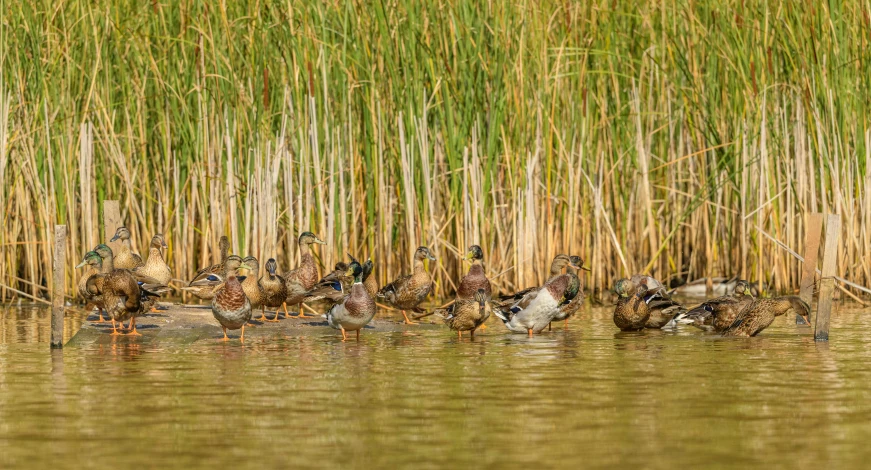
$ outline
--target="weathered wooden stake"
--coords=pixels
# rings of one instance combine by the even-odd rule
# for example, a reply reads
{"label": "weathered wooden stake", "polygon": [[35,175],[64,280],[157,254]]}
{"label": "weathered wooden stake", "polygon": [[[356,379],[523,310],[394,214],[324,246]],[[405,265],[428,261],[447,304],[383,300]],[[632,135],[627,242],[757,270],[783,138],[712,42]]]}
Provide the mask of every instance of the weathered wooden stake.
{"label": "weathered wooden stake", "polygon": [[838,240],[840,233],[840,216],[836,214],[831,214],[827,216],[825,246],[820,285],[818,307],[816,318],[814,337],[816,341],[828,341],[829,335],[830,315],[833,302],[833,296],[835,285],[834,277],[836,273]]}
{"label": "weathered wooden stake", "polygon": [[118,200],[104,200],[103,205],[103,215],[104,237],[105,242],[109,245],[113,252],[117,253],[121,247],[121,240],[110,243],[108,242],[114,235],[117,229],[123,225],[120,213],[120,208]]}
{"label": "weathered wooden stake", "polygon": [[[806,231],[804,261],[802,267],[802,275],[800,283],[800,295],[802,299],[810,305],[812,301],[815,284],[815,275],[818,262],[818,255],[822,232],[823,218],[823,213],[813,213],[808,216]],[[796,315],[796,324],[806,324],[800,315]]]}
{"label": "weathered wooden stake", "polygon": [[64,315],[64,300],[65,258],[66,247],[67,229],[66,225],[55,225],[55,236],[53,266],[52,305],[51,330],[51,348],[63,348]]}

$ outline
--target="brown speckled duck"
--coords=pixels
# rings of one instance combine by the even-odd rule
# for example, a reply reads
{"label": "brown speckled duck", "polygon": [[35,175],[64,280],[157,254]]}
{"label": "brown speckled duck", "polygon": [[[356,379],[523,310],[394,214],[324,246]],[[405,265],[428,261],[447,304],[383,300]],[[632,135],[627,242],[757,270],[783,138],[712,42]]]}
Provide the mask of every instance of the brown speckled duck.
{"label": "brown speckled duck", "polygon": [[644,329],[647,322],[650,317],[650,310],[644,298],[647,288],[641,285],[637,285],[628,279],[621,279],[615,282],[614,290],[619,296],[615,309],[613,317],[615,325],[622,331],[638,331]]}
{"label": "brown speckled duck", "polygon": [[227,330],[241,329],[240,341],[244,342],[244,327],[251,319],[252,314],[251,305],[242,287],[240,280],[237,276],[236,270],[248,270],[248,266],[240,265],[237,269],[228,273],[226,281],[220,289],[216,292],[211,305],[213,315],[221,326],[224,334],[222,341],[228,341]]}
{"label": "brown speckled duck", "polygon": [[95,307],[98,308],[98,319],[94,323],[104,323],[109,321],[103,318],[103,308],[102,299],[88,292],[87,285],[90,277],[101,272],[102,268],[102,258],[98,264],[94,264],[88,261],[88,255],[95,252],[87,252],[83,262],[76,267],[86,267],[77,285],[77,292],[80,298],[85,300],[85,310]]}
{"label": "brown speckled duck", "polygon": [[162,285],[168,286],[172,278],[170,267],[166,264],[162,250],[167,249],[167,245],[162,234],[157,234],[152,238],[149,249],[149,254],[147,260],[144,265],[133,269],[134,273],[141,274],[155,280]]}
{"label": "brown speckled duck", "polygon": [[772,324],[775,318],[784,314],[790,310],[794,310],[799,315],[809,324],[810,306],[798,296],[784,296],[770,299],[756,299],[749,303],[739,314],[735,321],[723,332],[723,336],[741,336],[750,337],[755,336]]}
{"label": "brown speckled duck", "polygon": [[190,293],[202,300],[210,300],[214,299],[215,294],[223,285],[230,273],[234,273],[242,264],[242,259],[236,255],[230,255],[225,262],[221,264],[223,272],[219,274],[216,274],[201,270],[201,274],[191,281],[187,287],[183,287],[182,290]]}
{"label": "brown speckled duck", "polygon": [[264,294],[262,286],[259,276],[259,263],[256,257],[252,256],[248,256],[242,259],[242,264],[250,271],[241,284],[244,291],[249,300],[252,311],[262,307]]}
{"label": "brown speckled duck", "polygon": [[267,307],[273,309],[284,306],[286,316],[288,316],[285,301],[287,297],[287,289],[286,284],[283,278],[276,274],[277,268],[276,259],[270,258],[265,265],[266,275],[259,279],[259,283],[262,291],[261,316],[258,320],[263,321],[278,322],[278,311],[275,309],[275,316],[270,320],[265,317],[265,310]]}
{"label": "brown speckled duck", "polygon": [[451,329],[457,332],[458,339],[462,339],[462,331],[469,331],[472,339],[474,339],[475,331],[484,324],[490,315],[489,293],[482,288],[477,291],[471,299],[463,299],[457,298],[455,302],[449,306],[443,309],[436,309],[434,314],[442,317],[446,325]]}
{"label": "brown speckled duck", "polygon": [[303,319],[312,317],[305,316],[302,310],[302,304],[308,292],[312,289],[319,279],[319,274],[317,265],[314,260],[311,250],[311,245],[316,244],[327,244],[311,232],[303,232],[299,237],[298,242],[301,255],[299,266],[295,269],[288,272],[283,275],[287,289],[287,297],[285,301],[285,311],[286,309],[286,304],[297,305],[298,309],[298,314],[297,318]]}
{"label": "brown speckled duck", "polygon": [[479,291],[483,290],[487,302],[491,301],[492,293],[491,283],[486,275],[483,265],[483,251],[479,245],[472,245],[463,259],[472,262],[468,272],[460,281],[457,291],[456,299],[474,300]]}
{"label": "brown speckled duck", "polygon": [[690,310],[685,314],[678,315],[666,326],[675,326],[679,324],[690,324],[705,331],[722,332],[734,323],[740,312],[754,300],[748,281],[738,280],[732,293],[708,300]]}
{"label": "brown speckled duck", "polygon": [[418,324],[407,317],[406,310],[420,313],[424,311],[417,306],[431,293],[434,284],[432,278],[425,268],[424,260],[435,260],[436,258],[427,247],[421,246],[415,250],[413,270],[412,274],[400,276],[377,292],[377,296],[392,306],[401,310],[405,324]]}
{"label": "brown speckled duck", "polygon": [[110,239],[110,243],[120,239],[121,243],[121,247],[114,257],[114,267],[121,269],[129,269],[131,270],[145,265],[140,255],[132,251],[131,242],[131,234],[128,228],[122,226],[117,229],[115,235]]}

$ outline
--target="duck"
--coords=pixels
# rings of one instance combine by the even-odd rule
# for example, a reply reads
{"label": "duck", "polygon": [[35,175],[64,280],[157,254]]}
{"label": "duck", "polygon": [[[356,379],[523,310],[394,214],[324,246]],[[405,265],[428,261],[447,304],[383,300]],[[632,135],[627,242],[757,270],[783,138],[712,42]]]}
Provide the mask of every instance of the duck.
{"label": "duck", "polygon": [[[583,280],[579,277],[581,279],[581,283],[578,294],[568,303],[560,307],[559,311],[554,318],[554,321],[564,321],[567,328],[568,324],[568,320],[575,315],[580,308],[584,301]],[[566,267],[566,271],[580,274],[575,270],[581,270],[590,271],[590,269],[584,266],[584,261],[582,257],[574,255],[570,257],[570,262]],[[548,329],[551,330],[551,325],[548,325]]]}
{"label": "duck", "polygon": [[212,273],[208,271],[202,270],[200,274],[190,282],[188,286],[181,289],[192,294],[196,297],[202,300],[213,300],[216,292],[222,287],[229,274],[236,271],[242,264],[242,259],[237,255],[229,255],[227,259],[221,264],[223,271],[219,274]]}
{"label": "duck", "polygon": [[[643,275],[636,275],[629,279],[622,279],[615,283],[615,291],[621,299],[632,298],[634,293],[640,295],[644,303],[644,307],[628,301],[621,304],[618,300],[618,308],[615,308],[615,325],[618,320],[618,313],[622,317],[621,324],[616,325],[625,331],[636,331],[634,321],[646,314],[644,328],[655,329],[660,329],[669,324],[676,317],[687,312],[679,302],[672,299],[659,281],[649,276]],[[629,312],[630,307],[638,309],[635,313]],[[625,330],[623,326],[630,325]]]}
{"label": "duck", "polygon": [[119,249],[114,261],[115,267],[122,269],[129,269],[131,270],[145,265],[140,255],[132,251],[131,242],[131,233],[127,227],[123,226],[117,229],[114,235],[110,240],[110,243],[120,239],[121,243],[121,248]]}
{"label": "duck", "polygon": [[363,274],[363,268],[357,261],[352,261],[349,265],[346,275],[353,278],[353,283],[350,289],[341,301],[332,306],[326,313],[327,323],[333,328],[341,331],[343,341],[347,341],[347,331],[354,331],[359,342],[360,330],[366,326],[373,318],[376,312],[376,305],[374,300],[365,288],[362,278]]}
{"label": "duck", "polygon": [[[262,307],[263,302],[264,292],[259,276],[259,263],[256,257],[252,256],[248,256],[242,259],[242,265],[246,267],[250,272],[241,283],[244,291],[249,301],[252,311]],[[262,317],[264,316],[262,311]]]}
{"label": "duck", "polygon": [[744,280],[738,280],[732,293],[708,300],[693,308],[684,314],[678,315],[668,324],[663,328],[675,327],[679,324],[690,324],[705,331],[712,331],[721,333],[733,323],[741,311],[755,299],[748,281]]}
{"label": "duck", "polygon": [[216,291],[211,303],[211,308],[213,315],[220,325],[224,334],[222,341],[228,341],[227,330],[234,330],[241,329],[240,342],[244,343],[244,330],[247,323],[251,320],[252,314],[251,304],[242,286],[246,277],[237,275],[237,271],[250,270],[245,264],[240,264],[236,269],[227,272],[226,279],[220,288]]}
{"label": "duck", "polygon": [[573,273],[565,273],[549,279],[544,285],[537,289],[532,290],[517,302],[507,307],[502,302],[491,302],[491,306],[495,315],[500,318],[509,330],[516,333],[527,333],[529,337],[539,333],[550,324],[561,306],[571,301],[578,293],[580,286],[580,281],[577,275]]}
{"label": "duck", "polygon": [[647,288],[628,279],[620,279],[615,282],[614,291],[619,296],[613,316],[614,324],[622,331],[639,331],[643,329],[650,317],[650,310],[644,297],[647,291]]}
{"label": "duck", "polygon": [[742,309],[733,323],[723,331],[723,336],[735,336],[752,337],[757,335],[773,323],[774,319],[792,310],[799,315],[809,324],[810,306],[798,296],[784,296],[770,299],[755,299]]}
{"label": "duck", "polygon": [[203,268],[197,271],[192,279],[196,279],[205,274],[215,274],[220,275],[225,272],[224,266],[229,256],[230,243],[228,236],[221,236],[219,242],[220,262]]}
{"label": "duck", "polygon": [[401,310],[405,324],[410,325],[418,324],[407,317],[406,310],[410,310],[417,313],[424,313],[423,309],[419,309],[419,304],[424,301],[433,289],[434,283],[424,264],[425,259],[436,261],[435,257],[426,246],[420,246],[415,250],[412,274],[401,275],[378,291],[376,296],[392,306]]}
{"label": "duck", "polygon": [[374,264],[370,258],[362,264],[354,257],[349,254],[350,263],[340,262],[336,263],[334,271],[329,274],[316,283],[314,287],[308,292],[304,300],[306,303],[315,301],[324,300],[331,306],[341,301],[350,289],[354,282],[354,276],[348,274],[350,266],[355,264],[360,266],[362,270],[362,278],[364,287],[372,298],[374,299],[377,293],[377,282],[369,282],[375,280],[371,275],[373,270]]}
{"label": "duck", "polygon": [[284,306],[285,312],[285,316],[289,316],[286,307],[287,289],[286,284],[283,278],[276,274],[277,270],[277,261],[273,258],[269,258],[265,265],[266,275],[259,279],[260,287],[262,291],[261,316],[258,320],[261,321],[278,322],[278,312],[276,309],[274,318],[270,320],[265,317],[265,310],[267,307],[274,309]]}
{"label": "duck", "polygon": [[[362,277],[364,286],[369,294],[373,299],[375,298],[379,289],[377,279],[372,274],[374,270],[374,263],[370,255],[366,261],[362,263],[363,275]],[[354,262],[358,262],[354,257],[349,254],[350,259]]]}
{"label": "duck", "polygon": [[100,272],[99,269],[102,269],[102,258],[99,267],[93,266],[87,262],[88,255],[96,252],[87,252],[84,258],[85,260],[76,267],[76,269],[86,267],[85,271],[80,278],[77,285],[77,292],[80,298],[85,301],[85,310],[88,311],[96,307],[98,310],[98,319],[94,323],[104,323],[109,321],[103,318],[103,311],[102,300],[96,296],[90,294],[87,289],[87,282],[91,276]]}
{"label": "duck", "polygon": [[[518,301],[531,292],[539,289],[541,287],[534,286],[509,294],[499,295],[494,301],[496,306],[505,307],[509,307],[513,304]],[[572,264],[571,256],[563,254],[557,254],[553,259],[551,265],[549,275],[546,282],[560,276],[567,267]]]}
{"label": "duck", "polygon": [[152,237],[149,248],[149,255],[144,265],[133,269],[133,273],[144,275],[155,280],[161,285],[168,286],[172,278],[171,268],[166,264],[162,250],[167,250],[167,245],[162,234],[157,234]]}
{"label": "duck", "polygon": [[458,339],[462,339],[462,333],[469,330],[472,340],[474,338],[476,330],[483,325],[490,316],[491,309],[490,304],[490,294],[484,289],[480,287],[475,293],[471,299],[462,298],[457,298],[454,303],[445,308],[435,310],[434,314],[443,318],[445,324],[452,330],[457,332]]}
{"label": "duck", "polygon": [[471,262],[468,273],[461,278],[457,291],[456,298],[459,300],[474,300],[482,289],[486,298],[486,302],[490,302],[492,295],[492,287],[483,267],[483,249],[478,245],[471,245],[462,260]]}
{"label": "duck", "polygon": [[[86,253],[85,258],[78,267],[88,264],[99,272],[89,277],[85,288],[87,295],[102,305],[112,321],[113,335],[119,335],[117,324],[130,319],[129,336],[142,336],[136,329],[135,322],[137,317],[148,311],[152,303],[151,299],[159,297],[159,293],[152,291],[153,287],[138,281],[131,271],[126,269],[114,269],[104,272],[103,257],[96,250]],[[154,288],[165,287],[155,285]]]}
{"label": "duck", "polygon": [[326,245],[326,243],[311,232],[303,232],[298,239],[298,243],[301,255],[299,266],[283,275],[287,290],[287,296],[284,303],[284,308],[287,312],[286,304],[298,305],[298,313],[297,318],[302,319],[313,318],[305,315],[302,310],[302,305],[308,292],[312,289],[319,279],[318,267],[313,258],[311,245],[316,244]]}

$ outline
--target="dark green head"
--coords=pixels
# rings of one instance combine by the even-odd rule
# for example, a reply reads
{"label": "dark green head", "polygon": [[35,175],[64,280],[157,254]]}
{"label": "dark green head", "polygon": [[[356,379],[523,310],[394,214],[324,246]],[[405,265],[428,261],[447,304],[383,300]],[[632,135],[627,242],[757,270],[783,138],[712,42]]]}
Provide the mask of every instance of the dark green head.
{"label": "dark green head", "polygon": [[298,241],[300,245],[323,244],[327,244],[311,232],[304,232],[300,234]]}
{"label": "dark green head", "polygon": [[353,277],[355,283],[362,283],[363,267],[355,260],[348,264],[348,267],[345,273],[347,277],[348,276]]}
{"label": "dark green head", "polygon": [[633,294],[634,294],[636,289],[634,283],[628,279],[624,278],[616,281],[614,285],[614,292],[620,297],[628,297]]}
{"label": "dark green head", "polygon": [[471,245],[469,249],[465,256],[465,260],[476,261],[483,261],[483,252],[482,248],[478,245]]}
{"label": "dark green head", "polygon": [[113,257],[113,253],[111,248],[105,244],[100,244],[95,247],[93,251],[97,253],[103,260]]}
{"label": "dark green head", "polygon": [[75,267],[78,269],[86,265],[89,265],[95,269],[100,270],[102,266],[102,259],[99,254],[94,251],[90,251],[85,254],[83,261]]}

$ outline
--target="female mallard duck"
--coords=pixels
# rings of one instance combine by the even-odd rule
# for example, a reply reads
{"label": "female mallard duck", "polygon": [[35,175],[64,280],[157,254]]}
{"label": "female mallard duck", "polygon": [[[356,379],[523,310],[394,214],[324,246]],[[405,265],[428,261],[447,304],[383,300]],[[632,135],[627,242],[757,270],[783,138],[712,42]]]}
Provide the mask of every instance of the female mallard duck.
{"label": "female mallard duck", "polygon": [[201,269],[195,273],[194,280],[205,274],[215,274],[220,275],[225,272],[224,264],[228,260],[230,244],[228,237],[224,236],[221,236],[219,241],[220,261],[219,263],[211,265]]}
{"label": "female mallard duck", "polygon": [[[494,302],[494,308],[499,307],[509,307],[513,304],[521,299],[528,294],[536,290],[540,289],[540,287],[536,286],[534,287],[530,287],[514,293],[505,295],[498,296]],[[549,276],[546,282],[559,276],[565,268],[573,263],[570,256],[563,254],[559,254],[554,257],[551,264]]]}
{"label": "female mallard duck", "polygon": [[644,328],[659,329],[666,325],[675,317],[685,311],[681,305],[672,299],[658,286],[652,289],[648,287],[646,280],[642,278],[638,284],[629,279],[621,279],[616,282],[614,290],[619,296],[618,302],[614,314],[614,322],[622,331],[636,331]]}
{"label": "female mallard duck", "polygon": [[311,249],[311,245],[316,244],[327,244],[311,232],[303,232],[299,237],[298,242],[301,255],[300,264],[297,268],[288,272],[283,275],[287,290],[287,296],[284,307],[286,312],[286,304],[297,305],[298,309],[298,313],[297,318],[303,319],[312,317],[305,316],[302,310],[302,304],[307,294],[314,286],[317,282],[319,278],[318,268],[314,260]]}
{"label": "female mallard duck", "polygon": [[265,315],[265,308],[277,309],[279,307],[284,306],[285,310],[285,315],[288,316],[285,301],[287,297],[287,289],[286,284],[283,278],[276,274],[277,268],[277,264],[275,259],[271,258],[266,263],[265,268],[268,273],[259,280],[260,287],[262,291],[261,314],[260,321],[278,322],[278,311],[275,309],[275,317],[271,320],[267,319]]}
{"label": "female mallard duck", "polygon": [[262,307],[264,293],[260,282],[259,273],[259,263],[256,257],[252,256],[247,256],[242,261],[242,265],[246,267],[250,272],[241,283],[244,291],[250,303],[252,311]]}
{"label": "female mallard duck", "polygon": [[230,255],[222,264],[222,272],[218,274],[204,271],[189,283],[188,287],[183,287],[182,290],[190,293],[202,300],[213,300],[216,292],[222,287],[229,274],[235,272],[242,264],[242,259],[236,255]]}
{"label": "female mallard duck", "polygon": [[157,234],[152,238],[149,249],[149,254],[146,262],[143,266],[133,269],[134,273],[147,276],[155,280],[162,285],[168,286],[172,278],[171,269],[165,262],[162,250],[167,249],[167,245],[162,234]]}
{"label": "female mallard duck", "polygon": [[87,267],[77,285],[77,291],[80,298],[85,300],[85,310],[95,307],[98,308],[98,320],[94,321],[96,323],[104,323],[109,321],[103,318],[103,308],[102,299],[97,296],[90,294],[87,289],[87,284],[90,277],[101,272],[102,268],[102,258],[99,265],[94,265],[88,262],[88,257],[91,253],[96,254],[95,252],[87,252],[83,262],[79,264],[76,268]]}
{"label": "female mallard duck", "polygon": [[443,309],[436,309],[434,314],[442,317],[446,325],[452,330],[457,331],[458,339],[462,339],[462,331],[469,331],[472,339],[474,339],[474,335],[477,328],[481,327],[490,316],[489,293],[483,288],[477,290],[471,299],[463,299],[457,298],[455,302],[449,306]]}
{"label": "female mallard duck", "polygon": [[734,322],[741,311],[754,300],[748,281],[738,280],[732,293],[727,295],[708,300],[690,310],[685,314],[677,315],[666,327],[673,327],[679,324],[690,324],[705,331],[711,331],[722,332]]}
{"label": "female mallard duck", "polygon": [[463,259],[469,261],[471,265],[468,272],[460,281],[457,291],[456,299],[474,300],[480,290],[483,290],[488,303],[491,299],[492,295],[491,284],[485,273],[483,266],[483,251],[479,245],[471,245]]}
{"label": "female mallard duck", "polygon": [[140,336],[136,329],[135,318],[149,309],[150,299],[160,295],[149,290],[147,286],[138,281],[131,271],[126,269],[113,269],[106,273],[102,272],[103,259],[99,253],[92,251],[87,254],[79,267],[87,264],[101,272],[89,277],[85,288],[87,295],[103,305],[112,321],[113,331],[112,335],[119,335],[115,322],[122,322],[130,318],[129,335]]}
{"label": "female mallard duck", "polygon": [[526,333],[531,337],[535,333],[540,333],[551,322],[561,306],[571,301],[578,293],[580,286],[580,281],[577,275],[573,273],[565,273],[548,280],[540,289],[533,290],[517,302],[509,307],[497,302],[491,302],[494,314],[499,317],[510,331],[517,333]]}
{"label": "female mallard duck", "polygon": [[252,314],[251,305],[240,282],[244,282],[244,277],[238,279],[237,271],[250,269],[242,263],[237,269],[228,272],[226,279],[222,286],[215,294],[211,304],[212,313],[223,329],[223,341],[230,340],[227,336],[227,329],[234,330],[241,329],[240,341],[244,343],[244,327],[251,320]]}
{"label": "female mallard duck", "polygon": [[[568,303],[560,307],[559,311],[554,318],[554,321],[564,320],[566,328],[568,325],[568,319],[575,315],[582,305],[584,300],[583,281],[579,276],[581,282],[578,294]],[[583,258],[574,255],[570,257],[570,262],[566,267],[567,272],[579,274],[576,270],[583,270],[590,271],[590,269],[585,267]],[[551,330],[551,325],[548,325],[548,329]]]}
{"label": "female mallard duck", "polygon": [[433,287],[433,279],[426,270],[424,260],[436,260],[427,247],[419,246],[415,252],[413,270],[412,274],[399,276],[391,283],[385,286],[376,294],[378,298],[382,298],[390,305],[401,310],[406,324],[418,324],[411,321],[406,314],[406,309],[419,313],[424,311],[417,306],[429,295]]}
{"label": "female mallard duck", "polygon": [[784,296],[771,299],[756,299],[749,303],[739,314],[733,323],[723,331],[723,336],[743,336],[750,337],[755,336],[769,326],[776,317],[784,314],[792,309],[809,324],[810,306],[798,296]]}
{"label": "female mallard duck", "polygon": [[133,269],[144,265],[142,258],[139,254],[132,252],[131,243],[131,234],[128,228],[122,226],[117,229],[115,235],[110,239],[110,243],[121,239],[121,246],[114,260],[115,267],[122,269]]}
{"label": "female mallard duck", "polygon": [[341,331],[344,342],[347,338],[346,331],[355,331],[357,340],[359,340],[360,330],[368,324],[374,316],[376,311],[376,305],[363,284],[362,278],[363,270],[361,265],[355,261],[350,264],[346,274],[354,279],[353,284],[345,297],[338,303],[332,306],[326,314],[327,321],[330,326]]}

